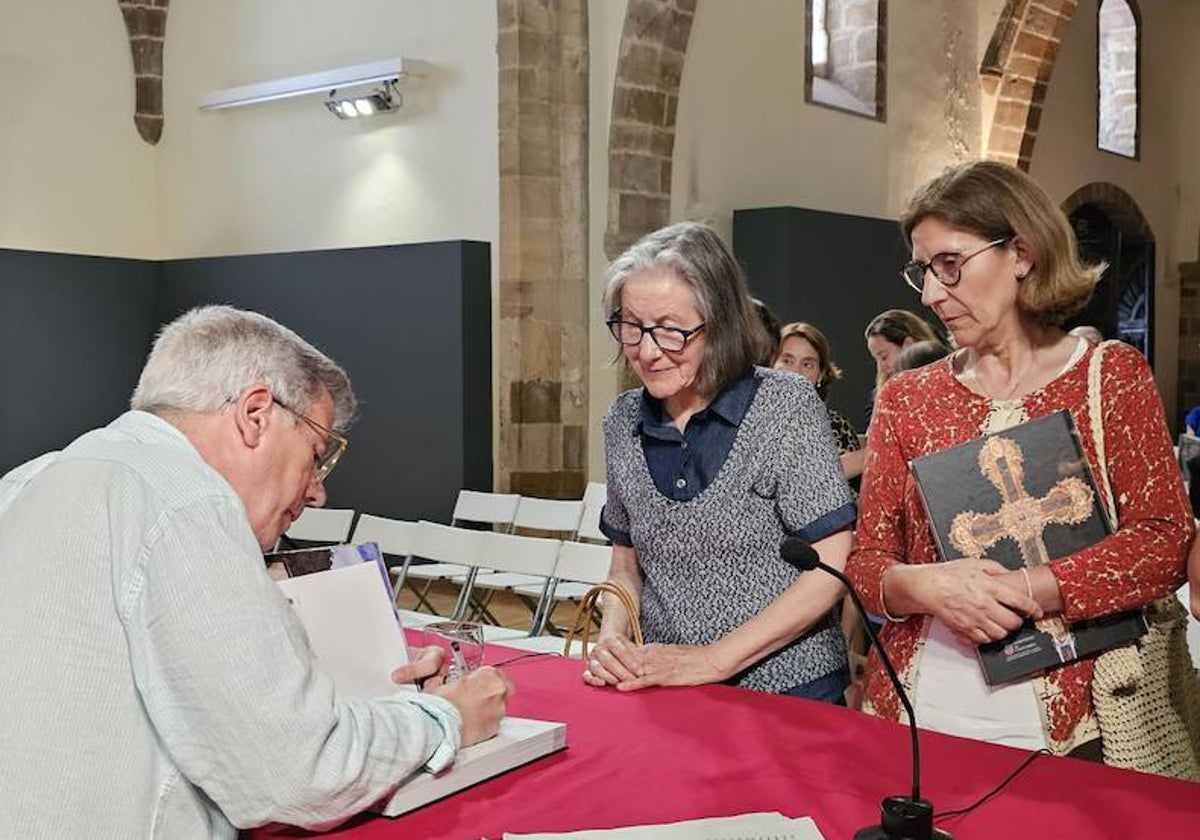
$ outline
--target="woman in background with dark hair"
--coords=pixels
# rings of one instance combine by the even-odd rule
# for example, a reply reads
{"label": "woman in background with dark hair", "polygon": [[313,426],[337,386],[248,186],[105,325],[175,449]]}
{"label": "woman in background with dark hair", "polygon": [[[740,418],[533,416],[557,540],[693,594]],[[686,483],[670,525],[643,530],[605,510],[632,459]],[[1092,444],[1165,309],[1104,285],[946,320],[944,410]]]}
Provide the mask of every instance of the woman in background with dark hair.
{"label": "woman in background with dark hair", "polygon": [[600,524],[614,544],[609,579],[631,593],[647,644],[638,646],[629,639],[631,617],[614,598],[606,601],[599,639],[582,678],[589,684],[627,691],[652,686],[726,682],[754,689],[840,702],[848,679],[844,642],[834,607],[842,597],[842,586],[827,575],[802,575],[779,557],[782,538],[795,534],[813,545],[822,560],[841,569],[849,552],[856,507],[838,463],[822,406],[813,389],[793,376],[755,365],[768,345],[741,271],[724,242],[709,227],[683,222],[647,235],[611,264],[604,300],[608,326],[643,387],[618,396],[604,418],[608,496]]}
{"label": "woman in background with dark hair", "polygon": [[940,344],[944,344],[926,321],[910,311],[898,309],[884,311],[870,321],[865,331],[866,346],[876,365],[876,393],[894,372],[894,358],[904,348],[919,341],[930,341]]}
{"label": "woman in background with dark hair", "polygon": [[[773,361],[774,368],[801,374],[812,384],[823,401],[827,398],[828,386],[842,377],[842,371],[833,361],[829,342],[823,333],[813,325],[802,322],[792,322],[782,328],[778,354]],[[844,475],[849,479],[860,477],[863,468],[864,452],[857,432],[846,418],[826,405]]]}
{"label": "woman in background with dark hair", "polygon": [[908,345],[896,355],[892,362],[893,374],[903,371],[923,367],[948,355],[949,349],[939,342],[929,341],[920,341]]}

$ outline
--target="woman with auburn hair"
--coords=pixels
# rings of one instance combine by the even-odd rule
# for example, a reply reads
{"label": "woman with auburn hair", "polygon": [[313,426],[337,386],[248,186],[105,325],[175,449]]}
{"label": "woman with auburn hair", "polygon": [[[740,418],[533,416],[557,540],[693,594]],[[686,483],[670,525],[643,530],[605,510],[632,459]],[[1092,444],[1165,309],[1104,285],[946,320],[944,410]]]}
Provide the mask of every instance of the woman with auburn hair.
{"label": "woman with auburn hair", "polygon": [[[829,342],[823,333],[813,325],[803,322],[791,322],[780,330],[781,338],[778,351],[773,361],[774,368],[801,374],[813,385],[822,401],[826,400],[828,386],[842,377],[842,370],[833,362]],[[857,432],[846,418],[826,405],[831,427],[845,476],[849,479],[860,477],[863,467],[863,449]]]}
{"label": "woman with auburn hair", "polygon": [[[1096,347],[1063,331],[1063,323],[1084,306],[1104,267],[1080,265],[1072,231],[1063,213],[1027,175],[1002,163],[983,161],[954,167],[919,190],[900,221],[912,255],[901,276],[947,327],[959,349],[943,360],[892,376],[879,393],[869,434],[867,472],[853,552],[847,570],[871,611],[888,619],[880,636],[913,700],[917,719],[924,728],[1021,747],[1097,759],[1103,755],[1102,731],[1093,703],[1094,657],[1071,661],[1037,676],[988,687],[976,657],[976,645],[1004,638],[1029,618],[1058,615],[1069,623],[1137,609],[1170,595],[1182,582],[1193,525],[1157,388],[1145,359],[1130,346],[1115,342]],[[909,461],[1062,410],[1070,412],[1102,498],[1116,509],[1115,533],[1089,547],[1046,564],[1011,571],[984,556],[940,561]],[[868,669],[866,710],[897,720],[902,712],[879,661],[873,656]],[[1103,422],[1093,429],[1088,393],[1099,394]],[[1098,377],[1098,388],[1089,389],[1089,373]]]}

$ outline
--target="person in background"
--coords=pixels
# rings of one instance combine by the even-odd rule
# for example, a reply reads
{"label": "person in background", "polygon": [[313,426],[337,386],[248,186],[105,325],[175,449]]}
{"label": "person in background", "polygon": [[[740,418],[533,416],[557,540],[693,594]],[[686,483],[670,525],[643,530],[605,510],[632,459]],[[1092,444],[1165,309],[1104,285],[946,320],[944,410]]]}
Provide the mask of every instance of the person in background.
{"label": "person in background", "polygon": [[[996,686],[986,685],[976,655],[976,645],[1002,639],[1029,618],[1058,614],[1069,623],[1139,608],[1174,592],[1185,576],[1184,558],[1194,530],[1156,385],[1146,360],[1131,346],[1115,343],[1105,349],[1099,374],[1105,428],[1092,431],[1088,403],[1089,363],[1097,348],[1064,332],[1062,323],[1086,304],[1102,268],[1080,265],[1071,228],[1061,210],[1025,173],[999,162],[983,161],[954,167],[919,190],[900,222],[913,259],[902,270],[903,279],[942,320],[961,349],[944,360],[893,376],[879,394],[869,435],[869,453],[855,545],[847,570],[869,610],[888,619],[881,636],[924,728],[1020,747],[1099,760],[1102,755],[1101,730],[1093,708],[1093,660],[1085,657],[1032,677]],[[1101,474],[1094,435],[1102,433],[1117,518],[1115,533],[1098,543],[1047,565],[1012,571],[983,556],[940,561],[909,461],[1064,409],[1072,414],[1091,471]],[[895,720],[903,714],[879,659],[871,655],[864,709]]]}
{"label": "person in background", "polygon": [[921,318],[908,310],[892,309],[881,313],[869,322],[864,333],[867,349],[876,364],[876,393],[893,373],[894,358],[902,349],[916,342],[927,341],[942,343],[932,328]]}
{"label": "person in background", "polygon": [[680,223],[649,234],[616,259],[609,268],[603,305],[610,331],[643,387],[619,395],[603,418],[608,494],[600,526],[613,542],[609,579],[632,594],[647,644],[635,645],[629,638],[631,618],[614,598],[606,602],[599,637],[582,678],[588,685],[630,691],[652,686],[722,683],[840,703],[848,680],[844,642],[835,609],[844,591],[831,576],[801,574],[779,557],[782,538],[793,534],[810,543],[825,562],[843,568],[850,546],[856,506],[839,464],[825,411],[813,388],[793,375],[755,365],[770,344],[750,301],[741,269],[720,237],[702,224]]}
{"label": "person in background", "polygon": [[[829,343],[823,333],[813,325],[802,322],[792,322],[782,328],[779,350],[773,361],[773,368],[800,374],[812,384],[823,401],[827,399],[828,386],[842,377],[842,371],[833,361]],[[865,454],[857,432],[846,418],[826,405],[843,471],[848,480],[861,476]]]}
{"label": "person in background", "polygon": [[894,358],[892,363],[893,373],[922,367],[945,357],[949,353],[949,349],[940,342],[932,341],[920,341],[908,345]]}
{"label": "person in background", "polygon": [[1083,339],[1094,345],[1101,343],[1104,340],[1102,332],[1097,327],[1090,325],[1080,325],[1073,328],[1068,331],[1069,335],[1078,337]]}
{"label": "person in background", "polygon": [[345,371],[293,332],[264,316],[221,305],[192,310],[161,330],[145,365],[127,413],[65,447],[18,467],[0,479],[0,555],[7,559],[0,594],[0,654],[9,676],[0,683],[0,837],[235,838],[238,829],[275,821],[317,829],[331,827],[388,796],[418,769],[442,770],[460,747],[495,735],[504,711],[509,682],[492,668],[434,689],[441,657],[423,650],[393,680],[428,680],[426,692],[404,691],[371,699],[343,696],[315,660],[298,618],[266,571],[263,555],[306,507],[325,503],[324,481],[348,445],[341,430],[355,413],[356,401]]}
{"label": "person in background", "polygon": [[761,299],[751,297],[751,302],[759,317],[769,339],[769,345],[763,356],[759,359],[758,364],[768,367],[772,365],[777,354],[781,335],[781,327],[779,321],[772,311]]}

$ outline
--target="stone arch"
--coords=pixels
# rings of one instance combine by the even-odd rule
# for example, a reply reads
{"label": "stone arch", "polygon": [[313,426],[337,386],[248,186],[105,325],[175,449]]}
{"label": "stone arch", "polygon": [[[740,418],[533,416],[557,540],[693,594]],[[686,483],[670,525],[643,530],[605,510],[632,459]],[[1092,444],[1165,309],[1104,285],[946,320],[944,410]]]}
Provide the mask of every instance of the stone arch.
{"label": "stone arch", "polygon": [[610,260],[643,235],[669,222],[672,162],[680,81],[697,0],[629,0],[621,37],[613,91],[608,154],[609,159],[608,212],[604,248]]}
{"label": "stone arch", "polygon": [[118,5],[123,17],[129,37],[135,80],[135,126],[142,139],[153,146],[160,140],[164,124],[162,91],[163,77],[163,53],[167,13],[170,0],[118,0]]}
{"label": "stone arch", "polygon": [[994,116],[984,146],[984,156],[1028,170],[1039,124],[1046,91],[1061,41],[1078,6],[1079,0],[1006,0],[980,69],[982,92],[996,98]]}
{"label": "stone arch", "polygon": [[1140,239],[1153,240],[1155,235],[1137,203],[1125,190],[1114,184],[1105,182],[1093,182],[1079,188],[1064,200],[1061,205],[1063,212],[1068,215],[1086,204],[1093,204],[1104,210],[1122,230]]}

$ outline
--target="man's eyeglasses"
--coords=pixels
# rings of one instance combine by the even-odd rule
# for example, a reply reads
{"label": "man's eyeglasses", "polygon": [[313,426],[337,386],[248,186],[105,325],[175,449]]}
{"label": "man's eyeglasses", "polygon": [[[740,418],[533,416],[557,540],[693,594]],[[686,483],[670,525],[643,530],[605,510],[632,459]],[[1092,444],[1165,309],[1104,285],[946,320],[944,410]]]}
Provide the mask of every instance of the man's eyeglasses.
{"label": "man's eyeglasses", "polygon": [[927,273],[931,271],[939,282],[948,289],[960,283],[962,267],[972,258],[991,249],[1009,242],[1010,236],[992,241],[969,253],[953,252],[942,252],[934,255],[928,262],[910,261],[901,269],[901,275],[908,285],[918,293],[923,293]]}
{"label": "man's eyeglasses", "polygon": [[292,408],[277,398],[271,397],[275,403],[299,420],[304,422],[324,440],[325,445],[323,453],[315,457],[314,476],[316,481],[323,482],[332,471],[348,445],[348,438],[324,426],[302,413]]}
{"label": "man's eyeglasses", "polygon": [[692,336],[704,329],[706,325],[702,323],[693,329],[685,329],[658,325],[646,326],[636,323],[613,318],[606,322],[613,337],[623,346],[638,346],[648,333],[655,345],[661,350],[668,352],[677,352],[682,351]]}

